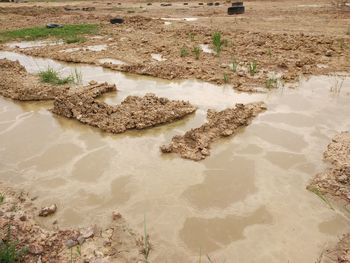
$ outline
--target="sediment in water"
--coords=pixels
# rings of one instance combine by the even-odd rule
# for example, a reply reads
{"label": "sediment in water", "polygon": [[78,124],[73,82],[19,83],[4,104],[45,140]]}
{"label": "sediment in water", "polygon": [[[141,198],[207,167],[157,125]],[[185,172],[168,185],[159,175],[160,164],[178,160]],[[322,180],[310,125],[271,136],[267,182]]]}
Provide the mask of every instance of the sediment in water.
{"label": "sediment in water", "polygon": [[183,158],[198,161],[207,157],[210,153],[210,144],[214,141],[221,137],[226,137],[235,134],[240,127],[247,126],[255,116],[266,109],[265,103],[261,102],[245,104],[238,104],[233,108],[229,108],[219,112],[212,110],[208,110],[207,115],[208,122],[204,124],[200,127],[186,132],[183,136],[174,136],[170,144],[161,146],[161,151],[164,153],[177,153]]}

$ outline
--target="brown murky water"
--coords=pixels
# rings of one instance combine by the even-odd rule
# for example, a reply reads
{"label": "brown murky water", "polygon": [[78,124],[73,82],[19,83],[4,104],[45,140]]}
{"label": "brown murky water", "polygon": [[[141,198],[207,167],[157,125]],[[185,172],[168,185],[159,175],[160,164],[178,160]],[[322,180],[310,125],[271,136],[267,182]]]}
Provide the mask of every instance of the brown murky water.
{"label": "brown murky water", "polygon": [[[151,262],[198,262],[199,254],[208,255],[216,262],[314,262],[327,244],[337,241],[339,236],[350,229],[348,215],[332,210],[319,198],[305,189],[308,180],[317,172],[323,170],[322,153],[334,134],[342,130],[350,130],[350,78],[345,78],[340,89],[340,77],[314,77],[301,81],[298,89],[280,89],[267,94],[249,95],[235,92],[230,87],[219,87],[206,83],[189,80],[176,82],[123,74],[92,66],[62,64],[46,59],[32,58],[10,52],[0,52],[0,58],[18,59],[30,72],[35,72],[49,65],[67,74],[75,67],[82,71],[84,83],[92,80],[116,83],[120,92],[102,98],[109,103],[118,103],[129,95],[141,95],[150,92],[173,99],[185,99],[200,107],[196,114],[175,123],[146,130],[129,132],[119,135],[110,135],[68,119],[54,116],[46,110],[52,103],[22,103],[0,98],[0,179],[12,182],[38,196],[37,202],[39,206],[56,202],[59,208],[55,217],[42,222],[49,227],[55,218],[61,226],[81,226],[96,223],[102,224],[110,221],[111,211],[118,209],[134,227],[142,232],[144,215],[147,219],[148,231],[155,249],[152,253]],[[159,146],[168,142],[173,135],[182,133],[189,128],[199,126],[205,119],[205,111],[209,108],[223,109],[238,102],[249,102],[263,99],[268,104],[268,111],[258,116],[252,124],[235,137],[224,139],[214,144],[211,156],[201,163],[181,159],[176,156],[160,155]]]}

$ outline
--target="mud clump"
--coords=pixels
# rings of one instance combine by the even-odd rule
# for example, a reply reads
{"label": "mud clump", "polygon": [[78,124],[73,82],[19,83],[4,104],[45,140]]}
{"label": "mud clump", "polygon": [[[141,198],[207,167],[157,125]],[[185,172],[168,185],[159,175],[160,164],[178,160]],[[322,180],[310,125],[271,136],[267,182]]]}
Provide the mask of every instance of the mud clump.
{"label": "mud clump", "polygon": [[316,175],[307,188],[310,190],[317,189],[323,194],[331,195],[334,198],[339,198],[346,201],[346,202],[350,202],[350,132],[342,132],[333,138],[331,143],[328,145],[327,149],[324,154],[324,159],[329,162],[330,162],[332,166],[323,172]]}
{"label": "mud clump", "polygon": [[200,127],[186,132],[183,136],[174,136],[170,144],[161,146],[161,151],[164,153],[177,153],[183,158],[199,161],[210,155],[210,144],[214,141],[221,137],[226,137],[235,134],[238,130],[240,128],[248,125],[253,118],[266,109],[265,103],[261,102],[245,104],[238,104],[233,108],[229,108],[219,112],[212,110],[208,110],[207,115],[208,122],[204,124]]}
{"label": "mud clump", "polygon": [[113,133],[121,133],[131,129],[143,129],[165,123],[169,123],[182,118],[196,110],[196,107],[192,106],[189,102],[169,100],[165,98],[159,98],[152,94],[147,94],[143,97],[133,96],[128,96],[120,105],[112,106],[94,99],[94,92],[73,92],[67,96],[65,95],[56,98],[54,102],[54,107],[51,111],[59,115],[76,119],[83,123],[100,128],[101,130]]}
{"label": "mud clump", "polygon": [[17,61],[12,61],[5,59],[0,59],[0,95],[13,99],[17,100],[26,101],[49,100],[54,99],[55,97],[66,93],[69,88],[68,86],[61,86],[59,87],[47,84],[40,83],[38,77],[27,73],[26,69]]}

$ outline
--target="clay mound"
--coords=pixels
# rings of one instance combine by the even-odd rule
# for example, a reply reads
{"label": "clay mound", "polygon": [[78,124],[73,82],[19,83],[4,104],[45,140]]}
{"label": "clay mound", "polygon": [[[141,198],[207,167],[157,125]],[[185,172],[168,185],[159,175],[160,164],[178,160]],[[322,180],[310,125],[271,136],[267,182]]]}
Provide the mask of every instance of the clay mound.
{"label": "clay mound", "polygon": [[0,59],[0,95],[7,97],[12,99],[25,101],[34,100],[48,100],[53,99],[57,96],[66,93],[69,88],[68,86],[59,86],[59,87],[47,84],[40,83],[37,77],[28,73],[24,67],[20,65],[19,61],[12,61],[5,59]]}
{"label": "clay mound", "polygon": [[174,136],[170,144],[161,146],[161,151],[164,153],[178,153],[183,158],[189,159],[197,161],[206,158],[209,154],[210,144],[215,140],[221,137],[229,136],[235,134],[240,127],[247,126],[254,117],[259,113],[267,109],[263,102],[256,102],[258,103],[242,104],[238,104],[233,108],[229,108],[219,112],[212,110],[208,110],[207,115],[208,122],[204,124],[200,127],[186,132],[183,136]]}
{"label": "clay mound", "polygon": [[350,202],[350,132],[342,132],[333,138],[332,142],[328,145],[327,149],[324,154],[324,159],[332,164],[332,167],[328,168],[323,172],[316,175],[307,188],[310,190],[317,189],[323,194],[327,194],[341,199],[347,201],[345,202]]}
{"label": "clay mound", "polygon": [[159,98],[152,94],[147,94],[143,97],[133,96],[128,96],[120,105],[114,106],[96,100],[86,92],[81,93],[74,93],[68,96],[62,96],[55,99],[52,112],[70,118],[74,118],[83,123],[100,128],[101,130],[113,133],[121,133],[131,129],[143,129],[165,123],[169,123],[182,118],[193,112],[197,109],[188,102],[180,101],[172,101],[165,98]]}

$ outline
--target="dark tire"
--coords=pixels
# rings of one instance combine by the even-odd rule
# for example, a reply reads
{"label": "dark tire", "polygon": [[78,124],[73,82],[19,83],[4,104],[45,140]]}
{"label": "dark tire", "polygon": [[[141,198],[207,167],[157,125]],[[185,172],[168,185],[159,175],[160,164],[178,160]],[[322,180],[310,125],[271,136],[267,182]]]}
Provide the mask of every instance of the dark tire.
{"label": "dark tire", "polygon": [[50,23],[45,26],[48,28],[61,28],[64,26],[61,24]]}
{"label": "dark tire", "polygon": [[213,6],[215,4],[211,2],[210,2],[206,4],[209,6]]}
{"label": "dark tire", "polygon": [[205,5],[202,3],[198,3],[198,5]]}
{"label": "dark tire", "polygon": [[124,19],[120,18],[112,18],[114,19],[110,19],[110,23],[113,24],[122,24],[124,21]]}
{"label": "dark tire", "polygon": [[233,7],[229,7],[228,10],[228,15],[241,14],[243,14],[245,11],[245,7],[243,6],[231,6]]}
{"label": "dark tire", "polygon": [[153,4],[151,3],[147,3],[148,6],[151,6]]}
{"label": "dark tire", "polygon": [[183,5],[188,5],[188,3],[183,3]]}
{"label": "dark tire", "polygon": [[232,6],[243,6],[243,2],[234,2],[233,1]]}
{"label": "dark tire", "polygon": [[221,4],[218,2],[217,2],[213,5],[218,6]]}

